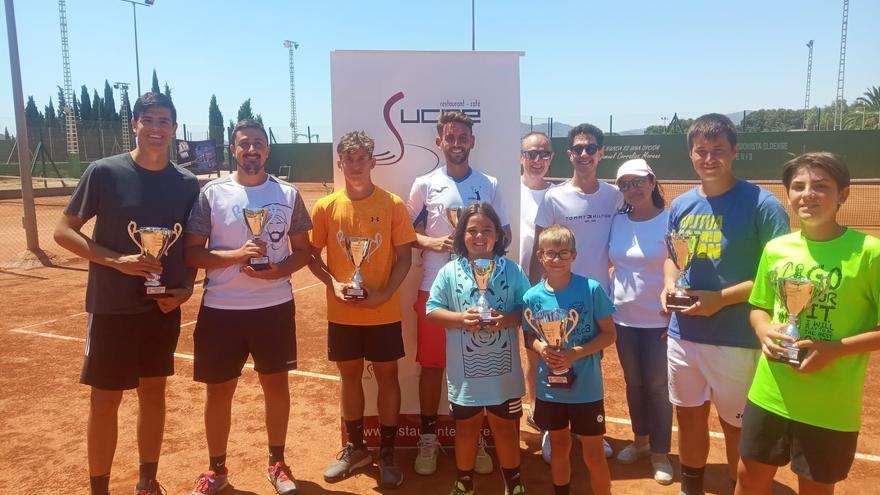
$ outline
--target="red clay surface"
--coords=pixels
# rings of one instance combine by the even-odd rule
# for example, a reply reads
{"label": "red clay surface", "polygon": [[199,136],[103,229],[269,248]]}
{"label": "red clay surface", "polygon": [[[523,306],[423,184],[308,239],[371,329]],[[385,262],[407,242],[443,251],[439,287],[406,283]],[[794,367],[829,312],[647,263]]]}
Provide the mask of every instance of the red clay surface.
{"label": "red clay surface", "polygon": [[[82,311],[87,267],[81,262],[61,266],[0,272],[0,288],[4,295],[0,313],[0,394],[0,492],[28,494],[88,493],[85,435],[85,423],[88,411],[88,388],[77,383],[84,347],[86,316]],[[371,468],[341,482],[328,485],[321,473],[334,460],[339,447],[338,381],[296,374],[291,377],[292,412],[287,444],[288,459],[305,495],[386,493],[430,495],[448,493],[455,474],[453,452],[441,456],[437,474],[426,478],[412,472],[413,450],[400,450],[398,456],[406,478],[403,486],[395,491],[377,488],[377,469]],[[177,374],[168,381],[166,436],[158,476],[170,494],[189,494],[195,476],[207,466],[202,415],[204,404],[204,387],[192,381],[192,329],[201,296],[201,287],[183,309],[183,326],[178,347]],[[266,454],[262,396],[255,371],[245,368],[235,398],[227,462],[234,487],[223,494],[273,493],[265,477]],[[293,275],[297,311],[299,370],[336,376],[336,368],[326,360],[324,291],[306,270]],[[875,493],[880,475],[880,378],[873,364],[866,382],[863,427],[857,451],[865,455],[855,461],[849,479],[839,485],[837,493]],[[130,493],[137,478],[137,451],[135,439],[136,395],[127,391],[119,412],[119,439],[111,482],[112,493]],[[622,376],[614,347],[606,352],[604,362],[609,440],[618,451],[630,438]],[[650,479],[650,464],[646,459],[630,467],[610,461],[614,494],[678,494],[678,486],[662,487]],[[530,494],[552,494],[549,468],[540,460],[540,436],[524,425],[521,438],[523,477]],[[714,435],[707,473],[707,494],[731,494],[723,455],[723,441]],[[586,469],[575,448],[572,493],[590,493]],[[796,480],[787,467],[779,470],[774,494],[791,494],[796,492]],[[502,481],[497,473],[476,478],[478,493],[503,493]],[[319,184],[303,187],[309,205],[324,192]],[[42,245],[52,253],[64,253],[48,239]],[[713,412],[712,431],[721,431]]]}

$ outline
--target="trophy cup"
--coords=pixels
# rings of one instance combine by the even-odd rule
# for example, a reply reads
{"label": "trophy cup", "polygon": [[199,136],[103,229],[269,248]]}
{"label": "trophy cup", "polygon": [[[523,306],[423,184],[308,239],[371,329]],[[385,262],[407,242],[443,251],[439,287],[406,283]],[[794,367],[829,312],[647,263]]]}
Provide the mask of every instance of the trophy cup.
{"label": "trophy cup", "polygon": [[[134,243],[140,250],[142,255],[148,254],[159,260],[165,255],[173,244],[180,238],[182,231],[181,223],[177,223],[170,229],[159,227],[144,227],[138,228],[135,221],[130,221],[127,228],[129,235]],[[154,297],[167,297],[166,288],[161,282],[161,276],[157,274],[151,274],[152,278],[144,282],[146,296]]]}
{"label": "trophy cup", "polygon": [[[577,326],[579,319],[579,314],[577,310],[571,308],[568,312],[559,308],[541,311],[535,315],[530,308],[526,308],[523,314],[525,319],[538,339],[557,350],[565,348],[569,336]],[[547,386],[555,388],[567,388],[571,386],[575,377],[572,369],[568,368],[559,372],[551,370],[547,378]]]}
{"label": "trophy cup", "polygon": [[[268,208],[262,208],[252,209],[246,208],[242,210],[243,218],[248,230],[254,239],[259,238],[262,234],[268,218]],[[249,266],[258,271],[266,270],[270,268],[268,255],[249,258]]]}
{"label": "trophy cup", "polygon": [[348,237],[341,231],[337,231],[337,241],[340,247],[354,267],[354,272],[350,284],[343,289],[343,294],[346,300],[364,300],[367,296],[367,292],[363,285],[363,280],[360,272],[360,268],[368,259],[373,254],[378,250],[382,243],[382,237],[380,233],[376,233],[373,239],[365,237]]}
{"label": "trophy cup", "polygon": [[474,279],[480,294],[476,304],[476,308],[479,314],[481,324],[488,323],[492,315],[490,306],[485,296],[491,279],[495,269],[495,261],[487,259],[475,259],[470,262]]}
{"label": "trophy cup", "polygon": [[[463,207],[445,207],[441,206],[442,210],[445,214],[446,219],[452,227],[453,231],[456,229],[460,218],[463,212]],[[456,259],[457,255],[454,253],[450,253],[450,259]]]}
{"label": "trophy cup", "polygon": [[[781,277],[775,269],[768,273],[768,278],[771,286],[788,314],[788,324],[785,329],[784,334],[797,340],[801,338],[798,327],[799,315],[814,302],[821,299],[827,291],[829,286],[827,277],[822,277],[817,282],[801,276],[796,272],[794,277]],[[806,349],[798,349],[794,342],[782,341],[779,345],[785,350],[776,356],[774,360],[792,365],[799,366],[805,356]]]}
{"label": "trophy cup", "polygon": [[699,236],[695,234],[682,234],[677,232],[673,232],[666,235],[665,239],[668,251],[672,259],[679,271],[679,276],[675,283],[675,289],[673,293],[667,296],[667,309],[674,312],[679,312],[693,305],[699,298],[687,294],[687,290],[690,286],[686,274],[687,270],[691,264],[696,253],[699,242]]}

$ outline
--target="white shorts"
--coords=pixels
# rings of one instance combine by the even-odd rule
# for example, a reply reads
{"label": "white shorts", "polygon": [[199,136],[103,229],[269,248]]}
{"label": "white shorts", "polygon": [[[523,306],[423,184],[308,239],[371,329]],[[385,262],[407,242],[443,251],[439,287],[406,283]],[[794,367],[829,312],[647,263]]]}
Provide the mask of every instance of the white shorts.
{"label": "white shorts", "polygon": [[747,395],[754,376],[760,352],[756,349],[741,348],[697,343],[669,337],[667,345],[669,391],[671,404],[682,407],[698,407],[709,401],[713,402],[721,420],[733,426],[741,428],[743,411],[747,400]]}

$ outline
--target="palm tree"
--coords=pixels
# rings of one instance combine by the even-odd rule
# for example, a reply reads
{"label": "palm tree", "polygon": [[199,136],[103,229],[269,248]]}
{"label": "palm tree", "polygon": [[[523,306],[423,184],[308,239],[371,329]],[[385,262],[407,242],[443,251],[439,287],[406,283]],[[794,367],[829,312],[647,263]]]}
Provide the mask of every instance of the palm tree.
{"label": "palm tree", "polygon": [[856,103],[864,105],[868,107],[880,107],[880,87],[874,86],[865,91],[863,96],[856,99]]}

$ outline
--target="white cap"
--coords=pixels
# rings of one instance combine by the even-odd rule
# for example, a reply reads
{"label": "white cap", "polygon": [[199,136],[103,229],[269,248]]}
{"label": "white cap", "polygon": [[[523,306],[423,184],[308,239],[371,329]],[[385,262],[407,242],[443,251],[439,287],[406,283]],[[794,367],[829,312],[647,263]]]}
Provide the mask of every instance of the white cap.
{"label": "white cap", "polygon": [[617,172],[616,179],[617,180],[626,175],[633,175],[645,177],[649,175],[657,177],[656,176],[651,168],[644,159],[632,159],[623,163],[619,168]]}

